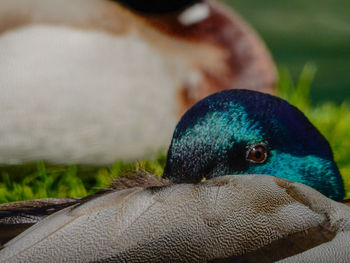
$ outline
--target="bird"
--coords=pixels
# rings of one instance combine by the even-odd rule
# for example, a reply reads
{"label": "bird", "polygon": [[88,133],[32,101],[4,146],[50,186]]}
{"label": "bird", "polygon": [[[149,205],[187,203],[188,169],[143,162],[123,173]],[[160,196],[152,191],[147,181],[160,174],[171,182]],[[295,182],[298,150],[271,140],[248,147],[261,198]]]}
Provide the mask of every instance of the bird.
{"label": "bird", "polygon": [[174,182],[184,182],[195,183],[205,178],[210,178],[230,174],[266,174],[305,184],[317,190],[333,200],[341,201],[344,197],[344,186],[342,178],[334,159],[332,150],[327,140],[307,118],[302,112],[284,100],[275,96],[254,91],[244,90],[227,90],[212,95],[200,101],[185,113],[176,126],[168,152],[167,161],[163,176]]}
{"label": "bird", "polygon": [[274,63],[265,45],[252,28],[237,14],[227,6],[213,0],[196,1],[190,0],[149,1],[121,0],[50,0],[2,0],[0,4],[0,84],[2,93],[0,100],[0,118],[3,124],[0,128],[0,162],[12,164],[42,160],[55,163],[104,164],[113,163],[115,159],[136,160],[166,147],[179,117],[197,101],[214,92],[237,87],[275,93],[277,75]]}
{"label": "bird", "polygon": [[216,177],[197,184],[174,184],[165,186],[145,188],[137,187],[111,192],[66,208],[44,219],[6,244],[0,252],[0,262],[133,262],[319,262],[347,262],[350,256],[348,245],[350,240],[350,207],[327,198],[315,190],[305,185],[266,175],[248,175],[241,174]]}
{"label": "bird", "polygon": [[218,92],[201,100],[185,113],[176,126],[170,145],[162,181],[145,173],[130,179],[135,181],[133,186],[125,182],[90,197],[51,204],[22,206],[30,211],[27,215],[19,203],[15,205],[6,204],[4,209],[0,207],[0,223],[9,226],[14,220],[16,225],[24,220],[32,220],[36,210],[42,211],[39,222],[6,244],[0,253],[3,262],[15,262],[25,258],[35,262],[52,260],[85,261],[121,261],[140,262],[150,260],[157,262],[202,261],[225,262],[236,260],[245,262],[289,260],[321,259],[326,262],[345,262],[350,255],[347,245],[350,240],[350,207],[340,203],[344,196],[344,186],[329,143],[300,111],[281,98],[255,91],[235,89]]}

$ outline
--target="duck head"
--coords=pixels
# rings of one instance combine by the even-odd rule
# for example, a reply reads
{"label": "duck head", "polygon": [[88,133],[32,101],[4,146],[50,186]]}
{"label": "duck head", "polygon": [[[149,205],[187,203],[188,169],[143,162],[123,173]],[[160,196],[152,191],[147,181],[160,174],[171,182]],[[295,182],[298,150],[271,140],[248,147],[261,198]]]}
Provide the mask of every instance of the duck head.
{"label": "duck head", "polygon": [[186,112],[176,126],[168,153],[164,176],[175,182],[198,182],[205,178],[210,178],[230,174],[266,174],[305,184],[314,188],[330,198],[341,201],[344,197],[344,186],[341,176],[333,158],[333,154],[328,142],[321,134],[298,109],[282,99],[263,93],[245,90],[226,90],[207,97],[199,102]]}
{"label": "duck head", "polygon": [[131,0],[114,0],[112,1],[118,2],[138,12],[153,14],[162,14],[166,13],[179,11],[184,9],[189,6],[197,2],[200,2],[200,0],[172,0],[168,1],[160,0],[151,0],[147,1]]}

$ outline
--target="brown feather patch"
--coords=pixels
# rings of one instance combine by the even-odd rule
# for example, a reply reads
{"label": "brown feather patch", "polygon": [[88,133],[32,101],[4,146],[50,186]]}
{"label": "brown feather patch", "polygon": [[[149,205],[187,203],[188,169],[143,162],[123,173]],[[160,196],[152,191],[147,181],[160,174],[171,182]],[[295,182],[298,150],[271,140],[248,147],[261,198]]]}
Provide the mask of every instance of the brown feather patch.
{"label": "brown feather patch", "polygon": [[158,187],[167,186],[171,184],[171,181],[166,179],[161,178],[151,174],[145,171],[137,171],[135,172],[127,173],[122,176],[123,177],[118,177],[113,180],[110,187],[114,190],[119,190],[136,187],[148,188],[153,187]]}
{"label": "brown feather patch", "polygon": [[348,200],[343,200],[342,203],[347,205],[350,206],[350,199],[346,199]]}

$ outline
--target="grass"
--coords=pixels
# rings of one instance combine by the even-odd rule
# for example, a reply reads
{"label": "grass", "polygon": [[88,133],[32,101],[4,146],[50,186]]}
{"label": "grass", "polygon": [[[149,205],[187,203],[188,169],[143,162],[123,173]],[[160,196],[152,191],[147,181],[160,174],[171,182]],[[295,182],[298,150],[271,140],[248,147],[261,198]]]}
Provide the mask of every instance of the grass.
{"label": "grass", "polygon": [[0,203],[22,200],[28,200],[49,197],[82,197],[96,192],[101,189],[108,187],[112,179],[123,175],[124,173],[141,170],[145,170],[157,175],[161,176],[166,159],[165,154],[159,154],[158,157],[152,160],[146,160],[135,162],[130,162],[116,161],[113,165],[104,167],[98,166],[62,165],[55,165],[41,162],[19,165],[4,165],[0,166],[1,177],[0,178]]}
{"label": "grass", "polygon": [[[41,162],[19,165],[4,165],[0,166],[0,203],[22,200],[27,200],[48,197],[80,197],[88,195],[108,186],[111,180],[127,172],[143,169],[155,174],[161,176],[166,159],[164,152],[154,159],[135,162],[128,162],[116,161],[112,166],[105,167],[70,165],[54,165]],[[297,83],[293,82],[291,75],[287,69],[283,68],[280,71],[280,76],[279,95],[287,100],[300,109],[308,116],[311,121],[329,141],[335,154],[335,159],[341,171],[347,191],[346,199],[350,197],[350,104],[345,103],[338,105],[328,102],[317,105],[313,105],[310,100],[310,90],[311,84],[316,72],[316,68],[311,64],[307,64],[304,68]]]}
{"label": "grass", "polygon": [[350,198],[350,102],[344,102],[340,105],[330,102],[323,103],[315,106],[310,102],[310,92],[311,84],[316,72],[316,67],[311,64],[306,64],[297,83],[294,84],[289,71],[285,68],[280,70],[280,76],[279,95],[300,109],[320,131],[327,139],[331,145],[334,153],[335,160],[341,172],[345,184],[346,194],[346,199]]}

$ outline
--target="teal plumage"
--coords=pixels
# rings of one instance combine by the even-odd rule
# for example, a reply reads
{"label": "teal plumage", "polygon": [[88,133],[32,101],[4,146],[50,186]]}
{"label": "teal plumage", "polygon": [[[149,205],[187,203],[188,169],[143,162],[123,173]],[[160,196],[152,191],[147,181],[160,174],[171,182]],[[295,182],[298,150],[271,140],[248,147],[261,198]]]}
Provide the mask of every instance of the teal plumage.
{"label": "teal plumage", "polygon": [[[24,258],[32,262],[68,259],[83,261],[140,262],[156,260],[228,262],[245,260],[270,262],[279,260],[302,261],[343,261],[349,257],[349,208],[339,203],[334,202],[302,184],[296,184],[261,174],[268,174],[308,184],[332,198],[339,200],[344,196],[343,184],[330,147],[326,140],[299,110],[279,98],[256,92],[241,90],[220,92],[208,97],[197,104],[186,113],[177,125],[169,151],[164,175],[176,182],[199,182],[203,176],[208,178],[233,173],[229,176],[218,178],[199,184],[172,184],[168,181],[157,181],[147,185],[146,181],[154,177],[144,174],[148,179],[138,187],[121,190],[107,190],[84,199],[41,206],[39,200],[5,206],[1,238],[18,235],[10,227],[23,224],[39,211],[50,214],[56,208],[61,211],[50,216],[5,245],[0,254],[3,261],[19,262]],[[212,253],[203,254],[203,243],[208,245],[204,250]],[[85,227],[78,227],[82,221]],[[65,241],[62,250],[62,237]]]}
{"label": "teal plumage", "polygon": [[[203,177],[208,178],[230,174],[267,174],[306,184],[335,200],[342,200],[344,196],[344,186],[341,176],[333,158],[333,154],[328,142],[320,133],[298,109],[280,98],[258,92],[245,90],[227,90],[212,95],[204,99],[191,108],[182,118],[176,127],[168,153],[164,176],[176,182],[199,182]],[[255,162],[246,157],[255,147],[262,149],[262,153],[257,153],[262,162]],[[266,154],[266,161],[263,157],[261,154]]]}

